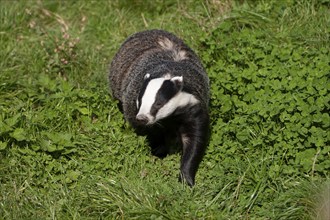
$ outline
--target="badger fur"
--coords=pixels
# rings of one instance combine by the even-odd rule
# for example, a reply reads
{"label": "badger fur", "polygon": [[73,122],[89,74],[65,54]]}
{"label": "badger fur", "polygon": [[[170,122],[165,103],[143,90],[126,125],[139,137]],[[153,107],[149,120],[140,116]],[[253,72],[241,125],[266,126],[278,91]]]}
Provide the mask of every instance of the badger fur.
{"label": "badger fur", "polygon": [[171,33],[161,30],[148,30],[131,35],[122,45],[111,62],[109,78],[110,88],[113,97],[119,101],[119,106],[125,118],[135,129],[138,133],[146,135],[153,154],[161,158],[167,155],[174,140],[178,140],[182,153],[179,179],[186,182],[190,187],[194,185],[196,172],[201,161],[208,141],[209,129],[209,115],[208,111],[209,97],[209,80],[198,57],[183,41]]}

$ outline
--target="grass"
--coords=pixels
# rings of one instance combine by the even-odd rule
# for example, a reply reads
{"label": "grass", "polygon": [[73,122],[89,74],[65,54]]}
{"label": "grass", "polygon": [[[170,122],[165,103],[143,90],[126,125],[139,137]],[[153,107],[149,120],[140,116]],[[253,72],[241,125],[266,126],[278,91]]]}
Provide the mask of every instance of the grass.
{"label": "grass", "polygon": [[[117,1],[2,1],[0,5],[0,219],[225,219],[316,219],[322,198],[321,189],[329,180],[329,93],[329,61],[329,1],[219,1]],[[180,154],[171,155],[162,160],[152,156],[144,138],[136,135],[118,110],[115,102],[109,95],[107,80],[107,69],[112,57],[126,37],[135,32],[154,28],[166,29],[183,38],[202,58],[212,83],[212,134],[209,148],[197,175],[196,185],[193,189],[177,182]],[[305,106],[304,93],[311,97],[320,97],[319,101],[299,111],[311,115],[313,123],[302,121],[309,116],[300,117],[303,127],[296,120],[291,130],[283,114],[267,113],[265,106],[258,107],[251,97],[248,102],[243,102],[240,95],[248,98],[249,91],[235,85],[263,87],[253,76],[254,72],[266,75],[257,78],[270,80],[270,86],[275,86],[277,81],[285,82],[278,73],[294,78],[300,86],[292,90],[296,101],[287,101],[301,108]],[[267,96],[260,96],[259,103],[267,104]],[[312,78],[314,90],[304,84]],[[300,74],[310,73],[302,82]],[[290,99],[276,96],[275,101]],[[320,107],[313,112],[308,111],[314,106]],[[257,97],[259,89],[253,95]],[[323,195],[329,195],[327,189]],[[304,129],[309,131],[305,136]]]}

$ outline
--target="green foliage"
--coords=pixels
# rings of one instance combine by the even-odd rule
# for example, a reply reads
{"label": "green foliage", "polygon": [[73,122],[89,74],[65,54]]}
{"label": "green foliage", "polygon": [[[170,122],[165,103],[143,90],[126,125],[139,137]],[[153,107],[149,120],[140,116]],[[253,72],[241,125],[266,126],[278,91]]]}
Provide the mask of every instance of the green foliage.
{"label": "green foliage", "polygon": [[[330,164],[329,109],[330,98],[329,33],[329,1],[292,0],[288,1],[159,1],[117,1],[39,1],[35,2],[23,1],[14,3],[3,1],[0,7],[0,203],[0,216],[4,219],[118,219],[309,219],[316,214],[322,197],[320,188],[329,177]],[[123,118],[115,102],[109,95],[106,77],[109,62],[122,41],[132,33],[149,28],[162,28],[173,32],[185,39],[201,57],[211,80],[211,141],[197,176],[197,185],[192,189],[177,182],[180,154],[171,155],[162,160],[152,157],[144,137],[137,136]]]}
{"label": "green foliage", "polygon": [[[308,45],[304,47],[293,42],[284,44],[274,42],[275,37],[262,30],[243,28],[238,32],[233,30],[238,27],[234,27],[230,21],[222,23],[208,38],[203,40],[206,51],[203,55],[212,84],[212,110],[213,126],[220,129],[215,129],[216,137],[212,139],[210,149],[226,157],[225,153],[231,153],[235,150],[248,150],[257,151],[261,148],[284,161],[282,169],[290,175],[313,174],[317,172],[323,173],[330,169],[328,157],[329,153],[329,103],[330,99],[329,88],[329,78],[330,68],[328,64],[329,48],[325,47],[315,48]],[[217,150],[220,143],[222,150]]]}

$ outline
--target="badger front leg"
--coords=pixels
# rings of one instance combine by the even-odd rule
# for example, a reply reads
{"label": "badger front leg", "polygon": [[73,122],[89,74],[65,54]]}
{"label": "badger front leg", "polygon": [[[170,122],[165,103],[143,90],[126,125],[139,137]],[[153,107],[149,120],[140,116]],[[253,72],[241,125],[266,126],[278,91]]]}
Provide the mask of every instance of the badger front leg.
{"label": "badger front leg", "polygon": [[157,132],[151,132],[147,135],[147,139],[151,148],[151,151],[152,155],[162,158],[166,157],[168,153],[168,149],[166,146],[166,140],[163,132],[159,132],[159,131]]}
{"label": "badger front leg", "polygon": [[181,139],[182,143],[182,154],[180,172],[179,181],[186,181],[189,186],[193,186],[195,182],[195,176],[199,165],[202,160],[208,142],[209,134],[209,116],[207,112],[202,110],[202,108],[198,108],[196,109],[192,109],[186,117],[184,122],[181,127],[180,132]]}

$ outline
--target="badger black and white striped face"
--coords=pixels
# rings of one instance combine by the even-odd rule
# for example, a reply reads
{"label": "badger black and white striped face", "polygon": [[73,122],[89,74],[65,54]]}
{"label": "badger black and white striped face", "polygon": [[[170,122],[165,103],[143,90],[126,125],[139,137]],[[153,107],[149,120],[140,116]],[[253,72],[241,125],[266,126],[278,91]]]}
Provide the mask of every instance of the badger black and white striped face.
{"label": "badger black and white striped face", "polygon": [[159,120],[167,117],[171,115],[177,108],[196,104],[199,102],[193,95],[182,91],[183,83],[183,76],[178,76],[172,77],[169,75],[159,78],[150,79],[150,75],[148,73],[144,79],[144,83],[138,98],[136,101],[138,112],[136,119],[142,124],[150,125],[153,124]]}
{"label": "badger black and white striped face", "polygon": [[143,124],[149,125],[154,123],[161,119],[165,118],[169,116],[179,107],[183,107],[189,105],[193,105],[198,103],[198,100],[191,94],[182,91],[183,83],[183,76],[178,76],[172,77],[169,75],[165,75],[164,77],[151,79],[149,74],[147,74],[144,79],[144,83],[139,95],[138,99],[136,101],[138,112],[136,116],[137,121]]}

